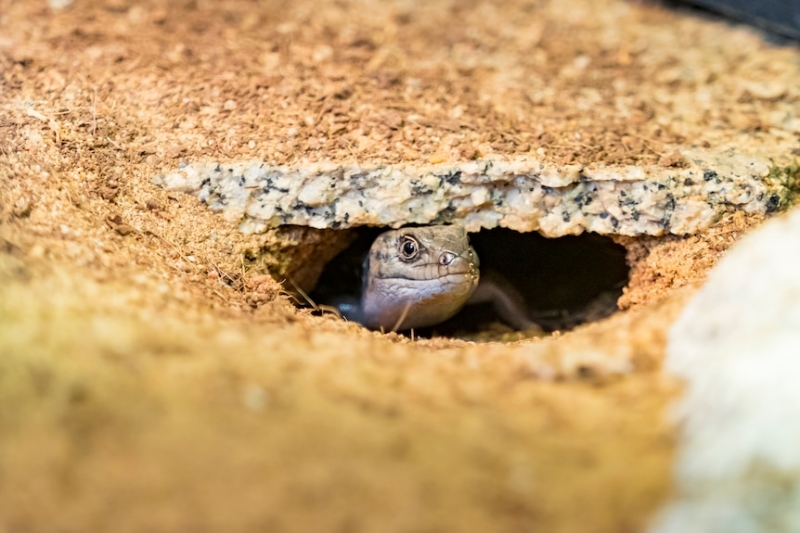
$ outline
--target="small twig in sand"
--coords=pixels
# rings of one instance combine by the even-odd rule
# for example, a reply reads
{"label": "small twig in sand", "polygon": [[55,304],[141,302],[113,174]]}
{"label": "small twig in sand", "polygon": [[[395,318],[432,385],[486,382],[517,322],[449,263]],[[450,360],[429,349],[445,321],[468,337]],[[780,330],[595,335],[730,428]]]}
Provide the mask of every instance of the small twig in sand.
{"label": "small twig in sand", "polygon": [[297,293],[301,295],[310,306],[316,311],[320,311],[319,307],[310,297],[306,292],[294,283],[292,279],[287,279]]}
{"label": "small twig in sand", "polygon": [[97,116],[96,112],[97,108],[96,103],[97,105],[97,88],[95,87],[93,92],[92,113],[92,123],[91,136],[95,136],[97,129]]}
{"label": "small twig in sand", "polygon": [[53,119],[39,112],[34,109],[29,107],[26,111],[26,114],[31,117],[35,118],[43,122],[47,123],[48,127],[54,132],[55,136],[56,144],[61,145],[60,128],[58,123]]}
{"label": "small twig in sand", "polygon": [[400,317],[397,321],[394,326],[391,330],[392,333],[396,332],[403,322],[407,316],[412,302],[408,302],[405,307]]}
{"label": "small twig in sand", "polygon": [[[322,304],[315,303],[306,292],[294,283],[292,279],[287,279],[297,293],[301,295],[307,304],[312,307],[313,310],[322,314],[329,313],[336,315],[338,319],[343,319],[340,311],[336,307]],[[297,301],[297,298],[293,298]]]}

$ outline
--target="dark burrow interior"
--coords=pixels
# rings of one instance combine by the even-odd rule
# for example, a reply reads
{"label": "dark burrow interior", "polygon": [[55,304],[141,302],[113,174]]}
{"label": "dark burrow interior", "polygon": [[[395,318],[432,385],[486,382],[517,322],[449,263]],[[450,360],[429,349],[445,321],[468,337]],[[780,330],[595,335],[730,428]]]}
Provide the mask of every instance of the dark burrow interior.
{"label": "dark burrow interior", "polygon": [[[504,278],[524,299],[530,318],[547,332],[569,330],[580,324],[604,318],[617,310],[617,301],[629,279],[625,248],[608,237],[592,234],[547,239],[536,233],[525,233],[499,228],[470,234],[470,240],[479,257],[482,276],[491,271]],[[309,295],[316,304],[329,304],[344,295],[360,295],[362,263],[374,239],[387,228],[356,228],[357,236],[352,244],[327,264],[316,287]],[[510,332],[511,328],[502,323],[490,303],[466,306],[450,320],[433,327],[415,331],[415,335],[425,337],[440,336],[468,338],[487,333],[498,334]]]}

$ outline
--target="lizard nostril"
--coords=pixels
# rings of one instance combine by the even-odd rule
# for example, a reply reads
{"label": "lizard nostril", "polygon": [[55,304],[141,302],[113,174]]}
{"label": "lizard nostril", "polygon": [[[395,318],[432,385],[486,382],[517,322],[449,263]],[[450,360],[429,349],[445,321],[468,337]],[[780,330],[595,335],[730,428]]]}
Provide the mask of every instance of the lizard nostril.
{"label": "lizard nostril", "polygon": [[450,265],[455,258],[455,254],[448,252],[444,252],[446,253],[442,253],[439,259],[439,264],[443,266],[447,266]]}

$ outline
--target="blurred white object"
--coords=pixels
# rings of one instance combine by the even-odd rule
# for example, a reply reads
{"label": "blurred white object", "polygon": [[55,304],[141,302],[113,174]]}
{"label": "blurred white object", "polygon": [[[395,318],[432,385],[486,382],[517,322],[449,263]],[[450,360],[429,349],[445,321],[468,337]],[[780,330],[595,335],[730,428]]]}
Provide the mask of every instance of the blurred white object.
{"label": "blurred white object", "polygon": [[685,379],[687,388],[675,411],[680,431],[679,451],[676,464],[676,497],[660,514],[650,533],[779,533],[800,532],[800,209],[770,222],[744,238],[724,257],[670,331],[667,350],[666,370]]}
{"label": "blurred white object", "polygon": [[57,10],[62,9],[72,4],[73,0],[48,0],[48,6],[52,9]]}

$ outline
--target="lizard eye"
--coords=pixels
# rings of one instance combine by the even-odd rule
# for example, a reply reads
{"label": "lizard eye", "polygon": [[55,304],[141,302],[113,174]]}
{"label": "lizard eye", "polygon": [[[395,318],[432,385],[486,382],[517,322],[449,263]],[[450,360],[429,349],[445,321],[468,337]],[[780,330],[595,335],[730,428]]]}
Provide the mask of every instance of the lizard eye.
{"label": "lizard eye", "polygon": [[402,259],[407,260],[412,260],[418,255],[419,251],[419,245],[416,239],[407,235],[402,237],[399,243],[399,252]]}

